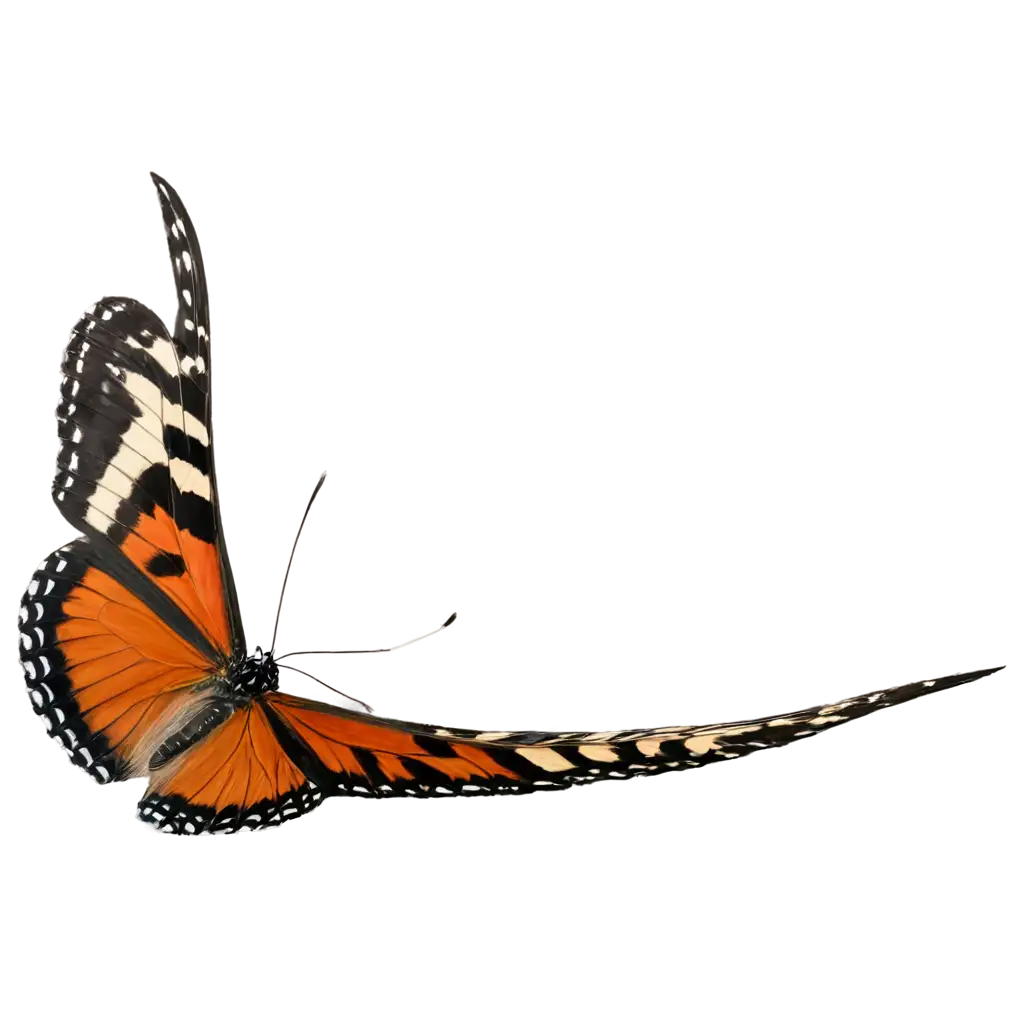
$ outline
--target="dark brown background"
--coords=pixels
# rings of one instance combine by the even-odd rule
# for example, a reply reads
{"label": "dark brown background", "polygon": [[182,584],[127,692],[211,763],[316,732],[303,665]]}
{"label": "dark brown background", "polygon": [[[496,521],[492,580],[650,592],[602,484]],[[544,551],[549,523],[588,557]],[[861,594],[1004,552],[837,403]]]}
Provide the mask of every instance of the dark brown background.
{"label": "dark brown background", "polygon": [[[165,272],[138,172],[142,166],[554,167],[1018,167],[1022,163],[1020,17],[1011,13],[496,13],[279,14],[3,14],[0,23],[0,94],[3,98],[2,281],[6,487],[0,563],[13,591],[29,559],[53,539],[55,524],[43,514],[45,460],[51,449],[52,352],[63,317],[95,291],[161,288]],[[1014,1020],[1020,988],[1015,966],[1017,847],[984,843],[376,843],[144,844],[125,822],[128,797],[85,790],[26,726],[17,695],[4,703],[5,975],[1,989],[7,1018],[216,1019],[257,1016],[368,1020],[677,1019],[698,1014],[724,1020]]]}

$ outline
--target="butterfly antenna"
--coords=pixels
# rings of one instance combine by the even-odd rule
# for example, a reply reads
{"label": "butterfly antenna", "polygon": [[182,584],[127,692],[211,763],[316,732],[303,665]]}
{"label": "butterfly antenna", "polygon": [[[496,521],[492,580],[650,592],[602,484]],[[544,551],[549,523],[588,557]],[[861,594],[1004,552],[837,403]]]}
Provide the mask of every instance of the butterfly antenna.
{"label": "butterfly antenna", "polygon": [[461,620],[462,613],[454,608],[442,614],[440,623],[425,627],[422,633],[414,633],[411,637],[389,644],[385,647],[362,647],[345,650],[290,650],[280,655],[278,660],[286,660],[291,657],[336,657],[343,654],[384,654],[422,643],[426,640],[432,640],[444,633],[450,633],[455,630]]}
{"label": "butterfly antenna", "polygon": [[320,477],[313,491],[305,510],[292,547],[282,585],[275,621],[270,654],[272,655],[276,644],[276,639],[285,590],[298,541],[312,505],[325,480],[326,471]]}
{"label": "butterfly antenna", "polygon": [[310,673],[292,666],[281,665],[279,667],[291,670],[312,679],[327,688],[347,699],[362,706],[367,713],[372,713],[373,709],[367,703],[344,692],[326,683],[322,680]]}
{"label": "butterfly antenna", "polygon": [[[357,650],[292,650],[279,655],[279,660],[283,663],[292,657],[325,656],[360,654],[384,654],[428,640],[455,629],[461,617],[461,612],[457,608],[452,608],[441,616],[441,621],[430,627],[425,627],[422,633],[418,633],[385,647],[364,648]],[[372,717],[372,713],[366,703],[323,679],[313,676],[309,681],[322,686],[344,699],[344,710]]]}

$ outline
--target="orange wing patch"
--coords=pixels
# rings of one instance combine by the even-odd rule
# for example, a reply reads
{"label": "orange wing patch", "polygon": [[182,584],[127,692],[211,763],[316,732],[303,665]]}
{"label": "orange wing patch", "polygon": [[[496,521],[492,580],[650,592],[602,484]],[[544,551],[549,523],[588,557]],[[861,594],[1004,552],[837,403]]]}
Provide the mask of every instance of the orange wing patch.
{"label": "orange wing patch", "polygon": [[149,754],[159,742],[168,723],[194,706],[221,669],[195,650],[134,595],[94,564],[88,541],[78,541],[52,554],[36,573],[22,602],[21,623],[22,660],[34,709],[48,720],[51,734],[65,747],[72,759],[101,782],[144,774]]}
{"label": "orange wing patch", "polygon": [[132,299],[106,298],[86,313],[73,330],[62,365],[64,375],[57,415],[61,442],[52,494],[63,515],[78,528],[106,537],[146,577],[175,603],[226,661],[244,648],[238,616],[229,610],[226,557],[217,519],[208,390],[195,372],[197,359],[184,355],[185,347],[167,336],[166,328],[152,312]]}
{"label": "orange wing patch", "polygon": [[152,776],[150,786],[139,807],[139,817],[166,831],[182,834],[193,834],[204,831],[228,832],[274,825],[312,810],[323,794],[285,754],[261,703],[257,701],[235,712],[227,721]]}
{"label": "orange wing patch", "polygon": [[218,553],[214,545],[196,538],[187,529],[179,532],[173,519],[161,507],[155,506],[152,515],[141,515],[122,543],[121,550],[132,563],[181,607],[222,653],[229,654],[231,650],[230,633]]}
{"label": "orange wing patch", "polygon": [[482,745],[453,741],[402,727],[405,723],[393,723],[276,692],[265,697],[266,703],[328,774],[332,788],[361,795],[445,795],[453,784],[468,792],[516,787],[523,777],[520,771],[503,764]]}

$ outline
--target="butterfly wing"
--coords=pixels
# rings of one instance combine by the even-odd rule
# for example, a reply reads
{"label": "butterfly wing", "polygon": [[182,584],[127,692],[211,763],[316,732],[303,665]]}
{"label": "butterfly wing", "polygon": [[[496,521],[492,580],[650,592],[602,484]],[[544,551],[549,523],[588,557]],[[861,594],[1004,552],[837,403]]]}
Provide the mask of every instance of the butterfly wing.
{"label": "butterfly wing", "polygon": [[119,580],[162,613],[172,606],[188,620],[183,632],[197,648],[224,663],[244,653],[245,642],[221,526],[214,471],[210,403],[210,361],[206,289],[201,254],[190,219],[170,186],[156,178],[180,300],[176,328],[172,337],[157,316],[140,303],[127,298],[106,298],[88,311],[74,327],[64,356],[61,401],[57,411],[61,444],[53,487],[53,498],[64,516],[101,549],[105,543],[117,550],[121,558],[108,560]]}
{"label": "butterfly wing", "polygon": [[151,753],[169,722],[189,712],[207,693],[221,686],[218,665],[190,644],[107,569],[112,554],[82,538],[50,555],[34,574],[21,603],[19,619],[22,664],[33,708],[47,721],[49,732],[73,761],[102,783],[146,773]]}
{"label": "butterfly wing", "polygon": [[792,742],[890,706],[981,678],[994,670],[986,670],[887,689],[785,715],[697,727],[670,727],[595,733],[481,732],[437,727],[380,718],[281,693],[269,693],[253,703],[243,726],[241,713],[154,773],[139,815],[169,832],[231,831],[269,826],[309,812],[327,796],[420,797],[522,793],[701,767]]}
{"label": "butterfly wing", "polygon": [[185,381],[183,388],[197,408],[201,405],[203,412],[199,416],[210,438],[208,447],[209,475],[214,522],[214,535],[233,639],[232,656],[245,656],[246,647],[238,601],[224,537],[220,507],[217,496],[211,408],[210,330],[207,288],[204,265],[196,231],[181,199],[172,187],[158,175],[150,174],[158,191],[171,261],[175,276],[178,306],[173,338],[182,355],[180,365]]}
{"label": "butterfly wing", "polygon": [[[226,721],[215,711],[206,717],[213,727],[203,736],[153,772],[147,792],[139,804],[138,817],[163,831],[179,834],[197,834],[203,832],[229,832],[273,826],[312,810],[325,794],[286,752],[279,739],[271,714],[262,700],[256,700],[238,709],[225,707]],[[154,766],[165,761],[161,751],[153,760]]]}
{"label": "butterfly wing", "polygon": [[981,678],[993,669],[886,689],[786,715],[713,725],[582,733],[518,732],[472,732],[383,719],[280,693],[268,694],[265,701],[298,745],[297,760],[328,795],[393,796],[438,796],[519,793],[696,768],[790,743],[883,708]]}
{"label": "butterfly wing", "polygon": [[50,556],[35,574],[21,606],[21,646],[26,679],[32,702],[73,760],[102,783],[147,772],[150,756],[176,724],[225,689],[230,660],[244,652],[244,638],[220,522],[213,463],[210,393],[209,323],[202,258],[190,219],[171,187],[155,176],[178,290],[179,310],[173,336],[148,308],[128,298],[104,298],[77,322],[64,355],[60,405],[57,410],[60,445],[52,493],[59,510],[86,535]]}
{"label": "butterfly wing", "polygon": [[267,694],[214,728],[209,734],[153,772],[148,790],[139,806],[139,817],[170,833],[193,834],[205,831],[228,832],[273,826],[314,809],[325,795],[419,796],[522,791],[526,768],[513,771],[491,756],[487,743],[468,743],[448,742],[454,732],[346,712],[333,706],[278,693]]}

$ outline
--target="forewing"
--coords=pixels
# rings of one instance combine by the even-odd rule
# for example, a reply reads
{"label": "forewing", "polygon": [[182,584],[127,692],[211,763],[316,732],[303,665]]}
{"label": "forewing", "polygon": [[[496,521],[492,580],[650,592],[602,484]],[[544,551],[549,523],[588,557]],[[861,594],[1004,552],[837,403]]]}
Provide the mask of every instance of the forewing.
{"label": "forewing", "polygon": [[231,651],[229,622],[217,552],[212,483],[209,473],[209,437],[204,424],[185,408],[174,345],[153,313],[129,299],[105,299],[76,325],[63,362],[62,400],[57,412],[61,442],[52,493],[58,506],[70,523],[115,546],[140,575],[177,605],[200,630],[206,642],[226,657]]}
{"label": "forewing", "polygon": [[489,734],[439,728],[366,715],[282,693],[273,693],[264,697],[281,742],[309,776],[318,781],[328,795],[399,796],[422,796],[521,791],[536,776],[536,766],[516,755],[514,748],[486,740]]}
{"label": "forewing", "polygon": [[280,693],[268,694],[265,699],[284,747],[325,795],[404,796],[424,797],[528,792],[702,767],[805,738],[886,707],[981,678],[992,669],[891,688],[789,714],[760,719],[695,727],[671,727],[593,733],[483,732],[443,728],[378,718]]}
{"label": "forewing", "polygon": [[174,338],[182,355],[182,370],[204,394],[209,395],[209,313],[205,271],[196,232],[183,203],[173,188],[157,174],[151,174],[152,179],[158,191],[178,298],[178,311],[175,323]]}
{"label": "forewing", "polygon": [[237,596],[228,556],[216,486],[215,459],[213,444],[209,303],[204,264],[198,237],[188,212],[176,191],[161,176],[150,174],[158,193],[177,293],[178,305],[173,338],[179,353],[183,392],[187,403],[195,407],[195,414],[205,426],[209,440],[208,459],[217,550],[233,640],[232,653],[235,657],[245,656],[246,648]]}

